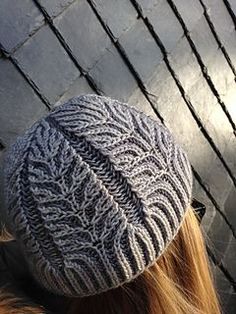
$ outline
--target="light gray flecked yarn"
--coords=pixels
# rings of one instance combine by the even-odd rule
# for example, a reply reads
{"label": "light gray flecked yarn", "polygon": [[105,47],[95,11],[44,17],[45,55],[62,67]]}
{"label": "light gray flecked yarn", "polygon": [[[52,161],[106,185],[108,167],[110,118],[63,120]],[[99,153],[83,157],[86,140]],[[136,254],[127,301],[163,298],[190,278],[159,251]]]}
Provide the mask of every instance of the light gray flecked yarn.
{"label": "light gray flecked yarn", "polygon": [[32,273],[42,286],[55,293],[70,296],[84,296],[96,294],[118,286],[133,279],[154,263],[177,233],[183,219],[185,211],[191,200],[192,186],[192,174],[190,165],[185,152],[180,148],[166,128],[143,113],[134,108],[107,97],[92,95],[85,95],[73,99],[57,108],[32,126],[10,149],[5,162],[5,192],[10,220],[16,237],[19,241],[29,262]]}

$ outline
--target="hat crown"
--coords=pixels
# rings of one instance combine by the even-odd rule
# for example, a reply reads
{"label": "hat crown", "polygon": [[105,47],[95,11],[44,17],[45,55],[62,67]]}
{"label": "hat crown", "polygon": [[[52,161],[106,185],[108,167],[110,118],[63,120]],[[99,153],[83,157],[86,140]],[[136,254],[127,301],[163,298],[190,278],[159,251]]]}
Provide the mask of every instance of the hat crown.
{"label": "hat crown", "polygon": [[65,104],[58,107],[31,127],[24,136],[18,139],[9,152],[6,167],[6,193],[9,213],[14,231],[24,250],[30,266],[38,281],[46,288],[56,293],[71,296],[82,296],[95,294],[118,286],[133,279],[149,266],[153,264],[176,234],[191,198],[192,182],[191,168],[185,152],[181,149],[167,129],[162,125],[134,108],[108,97],[93,95],[85,95],[71,99]]}

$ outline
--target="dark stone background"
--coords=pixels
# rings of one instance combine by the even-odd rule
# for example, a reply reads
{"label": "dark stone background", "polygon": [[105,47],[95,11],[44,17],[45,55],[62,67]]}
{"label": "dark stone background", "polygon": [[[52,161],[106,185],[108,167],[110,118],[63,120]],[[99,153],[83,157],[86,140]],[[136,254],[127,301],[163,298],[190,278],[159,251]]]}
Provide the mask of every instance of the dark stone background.
{"label": "dark stone background", "polygon": [[62,0],[0,0],[0,153],[1,159],[6,149],[12,141],[36,120],[56,105],[75,95],[86,93],[105,94],[129,102],[154,117],[162,120],[175,134],[177,139],[189,154],[194,173],[194,196],[207,205],[207,212],[202,225],[208,241],[208,247],[217,286],[225,313],[236,313],[236,140],[236,88],[235,84],[236,72],[236,0]]}

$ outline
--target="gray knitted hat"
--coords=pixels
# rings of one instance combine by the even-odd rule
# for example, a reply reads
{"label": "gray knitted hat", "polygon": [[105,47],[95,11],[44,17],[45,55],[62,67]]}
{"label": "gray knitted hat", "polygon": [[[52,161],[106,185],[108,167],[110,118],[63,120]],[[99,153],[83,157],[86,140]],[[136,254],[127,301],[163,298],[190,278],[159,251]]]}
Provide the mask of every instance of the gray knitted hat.
{"label": "gray knitted hat", "polygon": [[32,126],[23,136],[18,138],[9,150],[5,162],[5,196],[12,229],[27,259],[32,273],[40,284],[47,289],[57,294],[76,297],[96,294],[119,286],[132,280],[155,262],[175,236],[182,222],[186,209],[191,202],[192,184],[192,171],[186,154],[178,145],[171,134],[163,125],[130,106],[107,97],[92,95],[85,95],[73,99],[55,109]]}

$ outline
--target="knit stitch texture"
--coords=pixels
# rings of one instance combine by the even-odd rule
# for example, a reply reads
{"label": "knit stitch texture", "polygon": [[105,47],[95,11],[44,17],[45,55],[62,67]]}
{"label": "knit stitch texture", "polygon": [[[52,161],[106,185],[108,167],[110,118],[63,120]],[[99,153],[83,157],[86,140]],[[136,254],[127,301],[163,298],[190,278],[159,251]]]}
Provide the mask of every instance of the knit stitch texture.
{"label": "knit stitch texture", "polygon": [[88,296],[109,290],[132,280],[155,262],[175,236],[183,220],[186,209],[191,202],[192,184],[192,176],[191,167],[186,154],[177,143],[166,127],[133,107],[108,97],[93,95],[84,95],[75,98],[56,108],[36,123],[11,146],[5,159],[5,197],[12,229],[27,259],[33,275],[43,287],[57,294],[75,297]]}

